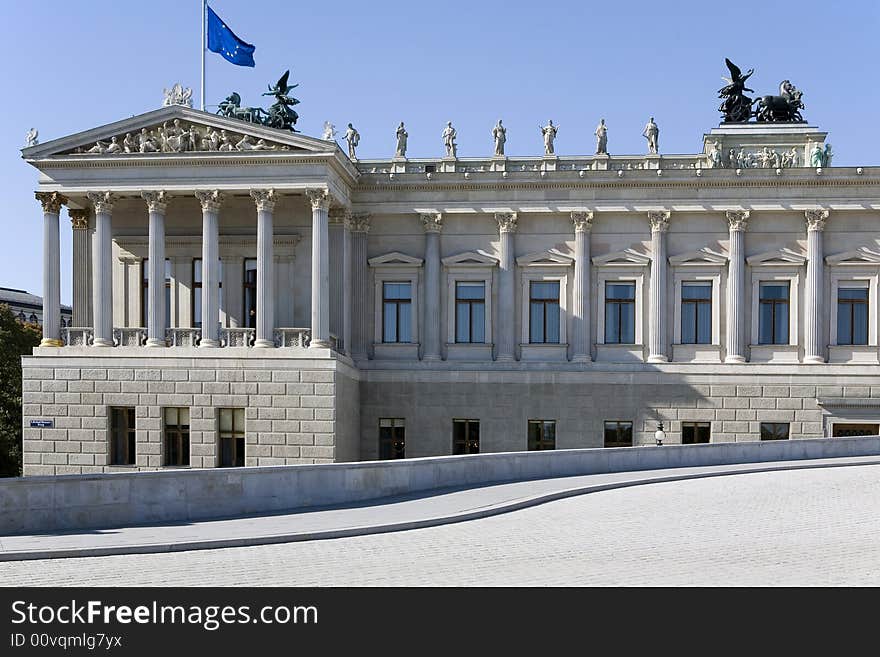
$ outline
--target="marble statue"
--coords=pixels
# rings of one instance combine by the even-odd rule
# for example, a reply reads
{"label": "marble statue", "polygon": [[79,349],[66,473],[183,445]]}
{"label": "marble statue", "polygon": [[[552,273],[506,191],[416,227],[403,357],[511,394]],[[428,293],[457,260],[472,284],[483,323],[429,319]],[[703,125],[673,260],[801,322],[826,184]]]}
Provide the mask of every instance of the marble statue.
{"label": "marble statue", "polygon": [[793,146],[789,153],[789,161],[791,167],[799,167],[799,156],[797,148]]}
{"label": "marble statue", "polygon": [[360,136],[357,130],[353,127],[352,123],[348,123],[347,129],[344,135],[344,138],[348,146],[348,155],[351,160],[356,160],[356,152],[355,150],[359,143]]}
{"label": "marble statue", "polygon": [[832,148],[830,143],[826,144],[823,156],[823,166],[827,167],[831,167],[832,157],[833,157]]}
{"label": "marble statue", "polygon": [[405,129],[404,123],[402,120],[396,131],[396,146],[395,157],[401,158],[405,158],[406,155],[407,141],[408,134]]}
{"label": "marble statue", "polygon": [[337,133],[336,129],[334,124],[329,121],[325,121],[323,127],[323,132],[322,139],[329,141],[335,140]]}
{"label": "marble statue", "polygon": [[[716,140],[712,145],[708,153],[708,161],[710,168],[724,168],[723,159],[723,154],[720,142]],[[732,150],[731,148],[731,156],[735,157]]]}
{"label": "marble statue", "polygon": [[90,148],[85,152],[90,153],[104,154],[107,150],[108,144],[102,141],[97,141],[95,145]]}
{"label": "marble statue", "polygon": [[649,122],[647,123],[643,132],[643,136],[647,139],[649,152],[651,154],[658,154],[658,145],[659,129],[657,125],[654,121],[654,117],[650,117]]}
{"label": "marble statue", "polygon": [[751,107],[753,103],[752,99],[744,95],[744,91],[753,92],[753,90],[745,87],[745,82],[754,73],[754,69],[750,69],[748,73],[743,75],[740,69],[725,57],[725,62],[731,74],[730,78],[722,77],[728,84],[718,91],[718,97],[725,99],[718,110],[724,114],[724,122],[744,122],[748,121],[752,113]]}
{"label": "marble statue", "polygon": [[447,158],[457,158],[457,146],[455,142],[457,132],[453,126],[451,121],[449,121],[441,134],[444,144]]}
{"label": "marble statue", "polygon": [[144,127],[140,133],[138,138],[139,140],[138,144],[140,153],[156,152],[160,151],[152,135]]}
{"label": "marble statue", "polygon": [[136,137],[135,139],[130,132],[125,134],[123,141],[123,149],[125,153],[135,153],[139,151],[139,148]]}
{"label": "marble statue", "polygon": [[492,134],[494,141],[494,156],[499,157],[504,157],[504,148],[506,140],[506,128],[502,125],[502,121],[500,118],[492,130]]}
{"label": "marble statue", "polygon": [[817,168],[824,166],[825,154],[820,144],[817,141],[813,146],[809,154],[810,161],[810,165]]}
{"label": "marble statue", "polygon": [[30,128],[26,134],[26,138],[25,147],[30,147],[39,144],[38,135],[38,131],[34,128]]}
{"label": "marble statue", "polygon": [[553,125],[552,120],[548,120],[548,124],[540,128],[544,141],[545,155],[554,155],[554,141],[559,127]]}
{"label": "marble statue", "polygon": [[221,152],[229,152],[235,150],[235,145],[233,144],[231,139],[225,130],[221,130],[220,135],[220,144],[218,150]]}
{"label": "marble statue", "polygon": [[597,139],[596,154],[607,155],[607,129],[604,118],[602,118],[594,133]]}
{"label": "marble statue", "polygon": [[171,89],[163,89],[164,98],[163,102],[163,106],[181,105],[183,106],[192,107],[192,89],[182,87],[181,83],[175,83]]}
{"label": "marble statue", "polygon": [[111,154],[117,154],[123,152],[123,148],[118,142],[118,138],[115,136],[113,136],[110,143],[107,147],[105,152]]}

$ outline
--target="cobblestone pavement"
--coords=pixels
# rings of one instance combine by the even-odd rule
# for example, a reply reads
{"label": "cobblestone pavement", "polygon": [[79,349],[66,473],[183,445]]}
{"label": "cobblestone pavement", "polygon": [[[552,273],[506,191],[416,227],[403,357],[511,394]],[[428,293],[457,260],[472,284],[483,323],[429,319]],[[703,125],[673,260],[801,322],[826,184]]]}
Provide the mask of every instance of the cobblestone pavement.
{"label": "cobblestone pavement", "polygon": [[349,538],[265,546],[170,553],[0,563],[0,583],[8,585],[610,585],[880,585],[880,466],[847,467],[750,474],[655,484],[588,494],[484,519],[426,529]]}

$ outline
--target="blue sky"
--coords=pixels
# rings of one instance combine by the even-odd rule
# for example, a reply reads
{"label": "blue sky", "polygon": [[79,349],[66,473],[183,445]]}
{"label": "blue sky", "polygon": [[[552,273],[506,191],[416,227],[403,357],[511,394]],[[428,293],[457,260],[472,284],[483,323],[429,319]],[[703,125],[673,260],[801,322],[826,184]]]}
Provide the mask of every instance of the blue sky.
{"label": "blue sky", "polygon": [[[363,158],[392,156],[396,124],[406,121],[411,158],[442,155],[441,133],[447,119],[457,127],[460,157],[492,154],[491,126],[501,117],[508,129],[508,155],[537,155],[543,151],[539,127],[550,117],[560,126],[555,150],[559,155],[593,153],[595,124],[606,118],[610,153],[644,153],[643,125],[652,114],[660,127],[660,153],[694,153],[701,149],[701,134],[719,123],[717,96],[726,55],[744,69],[756,68],[750,84],[760,94],[773,93],[786,77],[804,92],[805,119],[829,132],[837,166],[880,164],[877,109],[880,99],[877,74],[880,3],[870,0],[834,3],[739,0],[729,6],[707,1],[601,1],[518,2],[445,0],[437,3],[392,1],[320,2],[213,0],[211,6],[241,38],[256,45],[256,68],[237,67],[209,52],[207,71],[207,104],[212,106],[235,89],[250,106],[263,102],[259,95],[289,67],[299,100],[299,130],[318,137],[325,119],[341,128],[351,120],[363,136],[357,153]],[[26,130],[34,126],[42,142],[160,107],[163,89],[178,81],[199,91],[200,0],[97,0],[0,1],[6,59],[0,67],[0,87],[5,91],[0,167],[4,196],[4,238],[0,243],[0,285],[41,293],[42,218],[34,198],[37,172],[19,158]],[[70,224],[62,214],[62,301],[71,302]]]}

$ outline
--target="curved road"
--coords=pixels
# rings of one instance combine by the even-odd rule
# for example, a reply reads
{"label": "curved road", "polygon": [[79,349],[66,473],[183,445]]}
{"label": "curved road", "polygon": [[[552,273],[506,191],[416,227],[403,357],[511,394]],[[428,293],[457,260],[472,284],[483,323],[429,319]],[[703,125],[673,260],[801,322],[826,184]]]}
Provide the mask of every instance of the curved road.
{"label": "curved road", "polygon": [[579,496],[480,520],[411,531],[310,542],[186,552],[0,563],[0,581],[7,585],[525,585],[880,585],[880,466],[853,466],[727,476],[640,486]]}

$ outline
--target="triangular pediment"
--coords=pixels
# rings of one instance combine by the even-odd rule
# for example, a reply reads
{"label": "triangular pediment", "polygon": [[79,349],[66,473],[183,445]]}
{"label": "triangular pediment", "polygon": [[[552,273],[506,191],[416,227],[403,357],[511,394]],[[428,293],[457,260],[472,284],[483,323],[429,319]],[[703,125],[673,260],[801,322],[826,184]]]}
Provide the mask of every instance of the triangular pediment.
{"label": "triangular pediment", "polygon": [[775,265],[773,264],[784,265],[792,264],[803,265],[806,261],[806,256],[802,253],[786,247],[780,249],[748,257],[746,260],[749,265]]}
{"label": "triangular pediment", "polygon": [[856,249],[833,255],[827,256],[825,260],[828,265],[851,265],[880,264],[880,251],[877,247],[861,246]]}
{"label": "triangular pediment", "polygon": [[707,246],[695,251],[670,257],[668,262],[672,265],[680,266],[697,265],[722,265],[726,264],[728,259],[726,255],[720,252],[712,250]]}
{"label": "triangular pediment", "polygon": [[22,149],[22,156],[29,161],[58,156],[113,157],[176,156],[254,152],[278,152],[312,154],[331,154],[339,148],[335,143],[242,120],[230,118],[179,105],[172,105],[126,119]]}
{"label": "triangular pediment", "polygon": [[621,251],[594,257],[592,259],[593,264],[599,266],[647,266],[651,261],[650,256],[633,248],[628,248]]}
{"label": "triangular pediment", "polygon": [[550,266],[557,265],[570,266],[574,261],[573,257],[562,252],[554,247],[546,251],[532,253],[521,256],[517,258],[517,265],[522,266]]}
{"label": "triangular pediment", "polygon": [[494,266],[498,264],[498,259],[482,250],[477,250],[450,256],[443,258],[442,261],[445,266],[462,265],[487,266]]}
{"label": "triangular pediment", "polygon": [[423,262],[422,259],[414,257],[398,252],[393,252],[369,259],[368,262],[371,267],[383,265],[392,265],[421,266]]}

